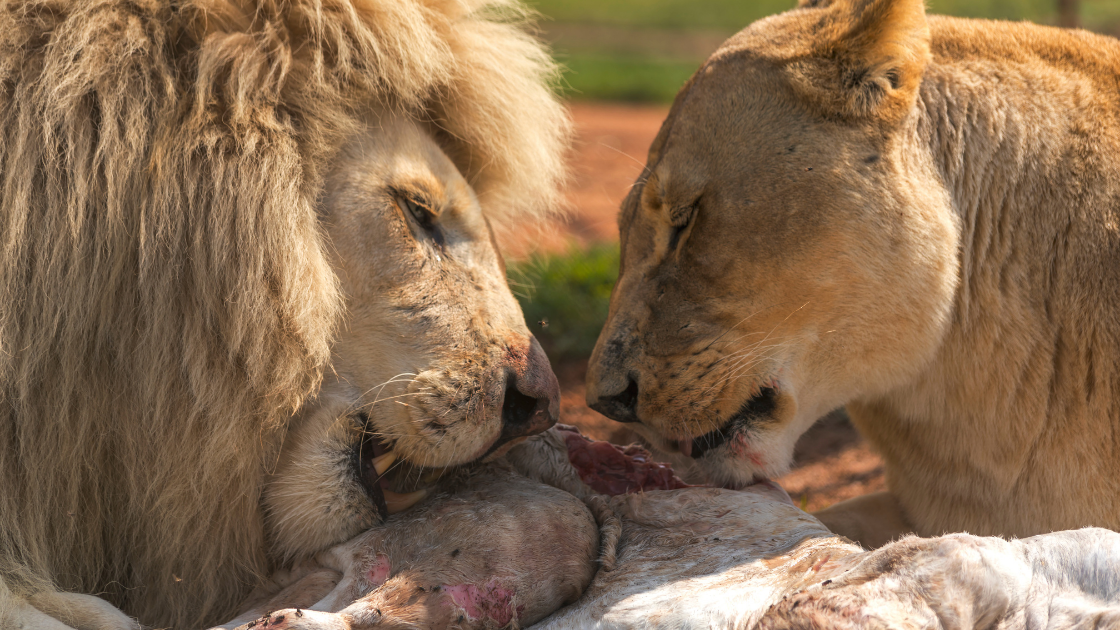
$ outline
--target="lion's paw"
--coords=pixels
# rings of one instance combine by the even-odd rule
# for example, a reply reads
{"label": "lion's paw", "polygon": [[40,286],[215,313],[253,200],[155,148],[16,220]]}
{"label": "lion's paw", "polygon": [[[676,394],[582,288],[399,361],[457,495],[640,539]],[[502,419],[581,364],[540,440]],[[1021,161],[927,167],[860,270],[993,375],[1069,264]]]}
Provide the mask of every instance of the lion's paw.
{"label": "lion's paw", "polygon": [[[0,618],[0,627],[18,630],[140,630],[141,626],[134,620],[104,600],[94,596],[75,593],[41,592],[23,601],[15,602]],[[4,602],[0,602],[0,608],[5,608]]]}

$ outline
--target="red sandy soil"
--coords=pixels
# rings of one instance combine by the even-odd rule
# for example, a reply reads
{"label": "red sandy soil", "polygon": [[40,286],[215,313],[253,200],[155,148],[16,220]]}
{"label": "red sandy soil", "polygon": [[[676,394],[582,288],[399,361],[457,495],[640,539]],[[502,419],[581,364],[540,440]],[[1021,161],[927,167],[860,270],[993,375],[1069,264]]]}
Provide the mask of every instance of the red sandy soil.
{"label": "red sandy soil", "polygon": [[566,191],[567,207],[562,218],[548,222],[539,229],[519,229],[499,234],[500,245],[507,258],[518,259],[536,251],[549,252],[563,251],[571,245],[583,246],[596,242],[612,242],[618,239],[616,218],[621,201],[644,167],[648,149],[668,112],[668,107],[589,103],[572,103],[571,109],[577,130],[570,159],[570,178]]}
{"label": "red sandy soil", "polygon": [[[569,207],[566,217],[552,221],[538,230],[525,230],[502,237],[502,246],[508,257],[519,258],[535,251],[561,251],[569,246],[618,240],[616,218],[620,203],[644,166],[648,149],[668,111],[667,107],[612,104],[574,103],[572,113],[576,127],[576,139],[571,157],[572,173],[567,192]],[[797,442],[794,469],[777,480],[803,508],[812,511],[855,496],[885,489],[881,460],[857,434],[842,412],[834,412],[819,422]],[[609,420],[586,406],[584,382],[586,364],[558,366],[557,371],[562,387],[561,417],[563,422],[576,425],[588,436],[624,445],[635,441],[636,437],[625,425]]]}

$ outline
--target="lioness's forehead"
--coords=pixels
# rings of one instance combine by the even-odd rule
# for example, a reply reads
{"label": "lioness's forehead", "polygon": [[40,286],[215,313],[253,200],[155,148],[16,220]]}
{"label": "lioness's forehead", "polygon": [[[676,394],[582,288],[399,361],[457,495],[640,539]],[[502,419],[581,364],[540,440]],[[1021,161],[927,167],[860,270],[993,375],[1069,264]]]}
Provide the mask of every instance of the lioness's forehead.
{"label": "lioness's forehead", "polygon": [[671,208],[693,203],[700,197],[756,185],[781,171],[790,154],[813,142],[814,129],[821,123],[805,110],[781,79],[770,70],[752,68],[749,61],[732,59],[709,65],[697,79],[686,102],[681,103],[658,160],[650,166],[648,181],[643,192],[643,202],[659,202]]}
{"label": "lioness's forehead", "polygon": [[733,37],[706,61],[678,96],[652,153],[645,175],[625,201],[619,218],[624,233],[641,212],[664,213],[704,198],[709,201],[745,205],[766,200],[769,208],[780,202],[795,181],[815,167],[819,173],[844,160],[846,141],[863,142],[859,132],[824,116],[797,90],[795,79],[802,62],[821,54],[819,43],[836,21],[828,9],[805,8],[757,21]]}

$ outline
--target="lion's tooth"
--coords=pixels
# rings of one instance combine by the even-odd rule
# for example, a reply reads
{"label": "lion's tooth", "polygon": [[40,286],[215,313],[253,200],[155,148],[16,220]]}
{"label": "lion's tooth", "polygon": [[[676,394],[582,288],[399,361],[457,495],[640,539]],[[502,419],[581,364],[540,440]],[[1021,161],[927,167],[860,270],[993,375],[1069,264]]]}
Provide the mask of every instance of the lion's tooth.
{"label": "lion's tooth", "polygon": [[408,509],[423,499],[428,493],[426,489],[419,490],[405,494],[400,494],[387,490],[383,490],[384,498],[389,514],[394,514]]}
{"label": "lion's tooth", "polygon": [[431,484],[437,482],[443,475],[446,469],[440,468],[434,468],[436,469],[431,469],[424,473],[420,480],[420,483],[425,484]]}
{"label": "lion's tooth", "polygon": [[389,452],[377,457],[372,460],[372,464],[378,476],[384,474],[395,461],[397,457],[395,452]]}

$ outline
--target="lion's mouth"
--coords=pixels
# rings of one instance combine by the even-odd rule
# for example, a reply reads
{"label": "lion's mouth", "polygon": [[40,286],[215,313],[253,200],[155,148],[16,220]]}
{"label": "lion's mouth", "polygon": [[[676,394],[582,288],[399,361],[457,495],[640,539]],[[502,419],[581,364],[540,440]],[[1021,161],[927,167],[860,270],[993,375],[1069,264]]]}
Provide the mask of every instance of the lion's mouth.
{"label": "lion's mouth", "polygon": [[[384,521],[390,515],[406,510],[422,500],[427,494],[427,490],[422,488],[409,493],[398,493],[389,489],[390,483],[389,475],[396,465],[403,463],[398,457],[391,443],[386,442],[369,430],[364,430],[360,441],[354,452],[354,464],[360,484]],[[369,424],[369,417],[360,413],[360,420],[366,428]]]}
{"label": "lion's mouth", "polygon": [[772,387],[762,387],[757,394],[743,404],[737,412],[722,426],[710,432],[692,439],[680,441],[678,446],[681,453],[694,459],[699,459],[709,452],[723,446],[738,433],[757,425],[771,415],[777,406],[777,390]]}

